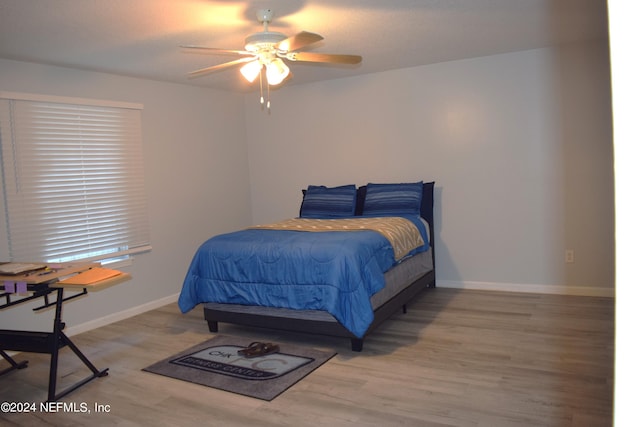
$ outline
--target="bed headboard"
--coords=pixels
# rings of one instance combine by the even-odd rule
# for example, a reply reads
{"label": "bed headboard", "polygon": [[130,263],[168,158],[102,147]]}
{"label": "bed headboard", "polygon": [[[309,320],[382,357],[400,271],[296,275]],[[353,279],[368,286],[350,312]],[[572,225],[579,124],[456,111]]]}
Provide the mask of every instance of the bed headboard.
{"label": "bed headboard", "polygon": [[434,192],[435,182],[428,182],[423,184],[423,195],[421,207],[421,216],[428,222],[430,231],[430,244],[433,249],[434,245],[434,235],[435,237],[434,228]]}

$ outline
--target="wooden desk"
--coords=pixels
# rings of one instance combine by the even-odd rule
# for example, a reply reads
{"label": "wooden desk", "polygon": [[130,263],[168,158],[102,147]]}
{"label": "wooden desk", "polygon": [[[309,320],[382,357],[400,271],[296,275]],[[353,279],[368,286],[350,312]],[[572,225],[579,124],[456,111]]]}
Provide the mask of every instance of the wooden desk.
{"label": "wooden desk", "polygon": [[[65,325],[62,319],[62,304],[75,298],[87,294],[87,289],[98,290],[128,280],[130,276],[124,273],[108,280],[85,285],[63,285],[58,282],[64,278],[100,266],[93,263],[77,263],[71,264],[57,265],[48,269],[26,274],[6,276],[0,274],[0,281],[3,285],[4,293],[0,294],[0,299],[4,298],[5,302],[0,304],[0,310],[40,298],[44,299],[42,305],[32,310],[38,311],[55,305],[55,311],[52,332],[47,332],[0,330],[0,354],[11,366],[0,372],[0,376],[14,370],[26,368],[29,361],[16,362],[6,351],[19,351],[51,354],[48,394],[47,401],[56,401],[79,387],[96,378],[108,375],[108,368],[99,371],[68,337],[63,332]],[[57,392],[57,374],[59,350],[65,346],[69,347],[72,351],[91,371],[91,375],[60,392]],[[26,287],[26,293],[19,294],[6,292],[6,286],[11,284],[15,287]],[[64,297],[64,290],[70,288],[80,292]],[[54,297],[56,301],[49,301]]]}

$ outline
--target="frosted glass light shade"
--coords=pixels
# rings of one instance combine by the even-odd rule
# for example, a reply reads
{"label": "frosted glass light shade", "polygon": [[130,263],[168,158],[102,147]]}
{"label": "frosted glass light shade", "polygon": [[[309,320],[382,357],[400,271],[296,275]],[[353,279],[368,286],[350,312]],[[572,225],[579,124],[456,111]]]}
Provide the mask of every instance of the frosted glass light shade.
{"label": "frosted glass light shade", "polygon": [[267,80],[270,86],[277,85],[281,83],[289,74],[290,70],[286,65],[280,58],[276,58],[267,65],[266,70]]}
{"label": "frosted glass light shade", "polygon": [[250,62],[243,66],[240,70],[241,73],[245,78],[248,82],[252,83],[260,73],[262,66],[259,61],[255,60]]}

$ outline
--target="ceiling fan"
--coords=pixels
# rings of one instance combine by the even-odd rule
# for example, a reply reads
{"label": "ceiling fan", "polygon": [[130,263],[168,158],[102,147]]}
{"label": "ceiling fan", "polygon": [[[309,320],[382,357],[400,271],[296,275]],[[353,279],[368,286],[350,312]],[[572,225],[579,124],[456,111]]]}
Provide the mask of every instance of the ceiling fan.
{"label": "ceiling fan", "polygon": [[[263,9],[258,11],[256,15],[258,20],[263,26],[263,31],[251,34],[245,38],[245,45],[244,50],[232,50],[190,45],[181,46],[185,52],[230,55],[238,55],[242,58],[224,63],[196,70],[189,73],[190,78],[199,77],[217,71],[244,64],[239,71],[251,84],[260,76],[261,102],[264,106],[264,98],[262,94],[263,80],[266,80],[267,93],[269,96],[269,87],[281,84],[286,78],[291,76],[289,68],[283,60],[338,64],[359,64],[363,57],[355,55],[302,52],[300,50],[323,39],[320,35],[305,31],[289,37],[282,33],[269,31],[268,26],[274,17],[271,9]],[[267,98],[267,109],[271,108],[269,98]]]}

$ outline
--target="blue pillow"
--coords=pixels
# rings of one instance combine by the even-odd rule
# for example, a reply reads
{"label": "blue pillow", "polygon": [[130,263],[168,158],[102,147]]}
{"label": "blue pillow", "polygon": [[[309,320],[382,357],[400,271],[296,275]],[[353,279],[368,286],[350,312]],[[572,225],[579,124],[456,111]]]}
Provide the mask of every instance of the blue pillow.
{"label": "blue pillow", "polygon": [[412,183],[384,184],[375,184],[369,183],[367,187],[363,210],[363,215],[374,216],[416,215],[420,215],[420,210],[422,201],[423,187],[422,181]]}
{"label": "blue pillow", "polygon": [[341,218],[354,216],[356,203],[356,185],[346,185],[337,187],[329,188],[325,186],[316,186],[310,185],[305,192],[300,213],[300,217],[307,218]]}

